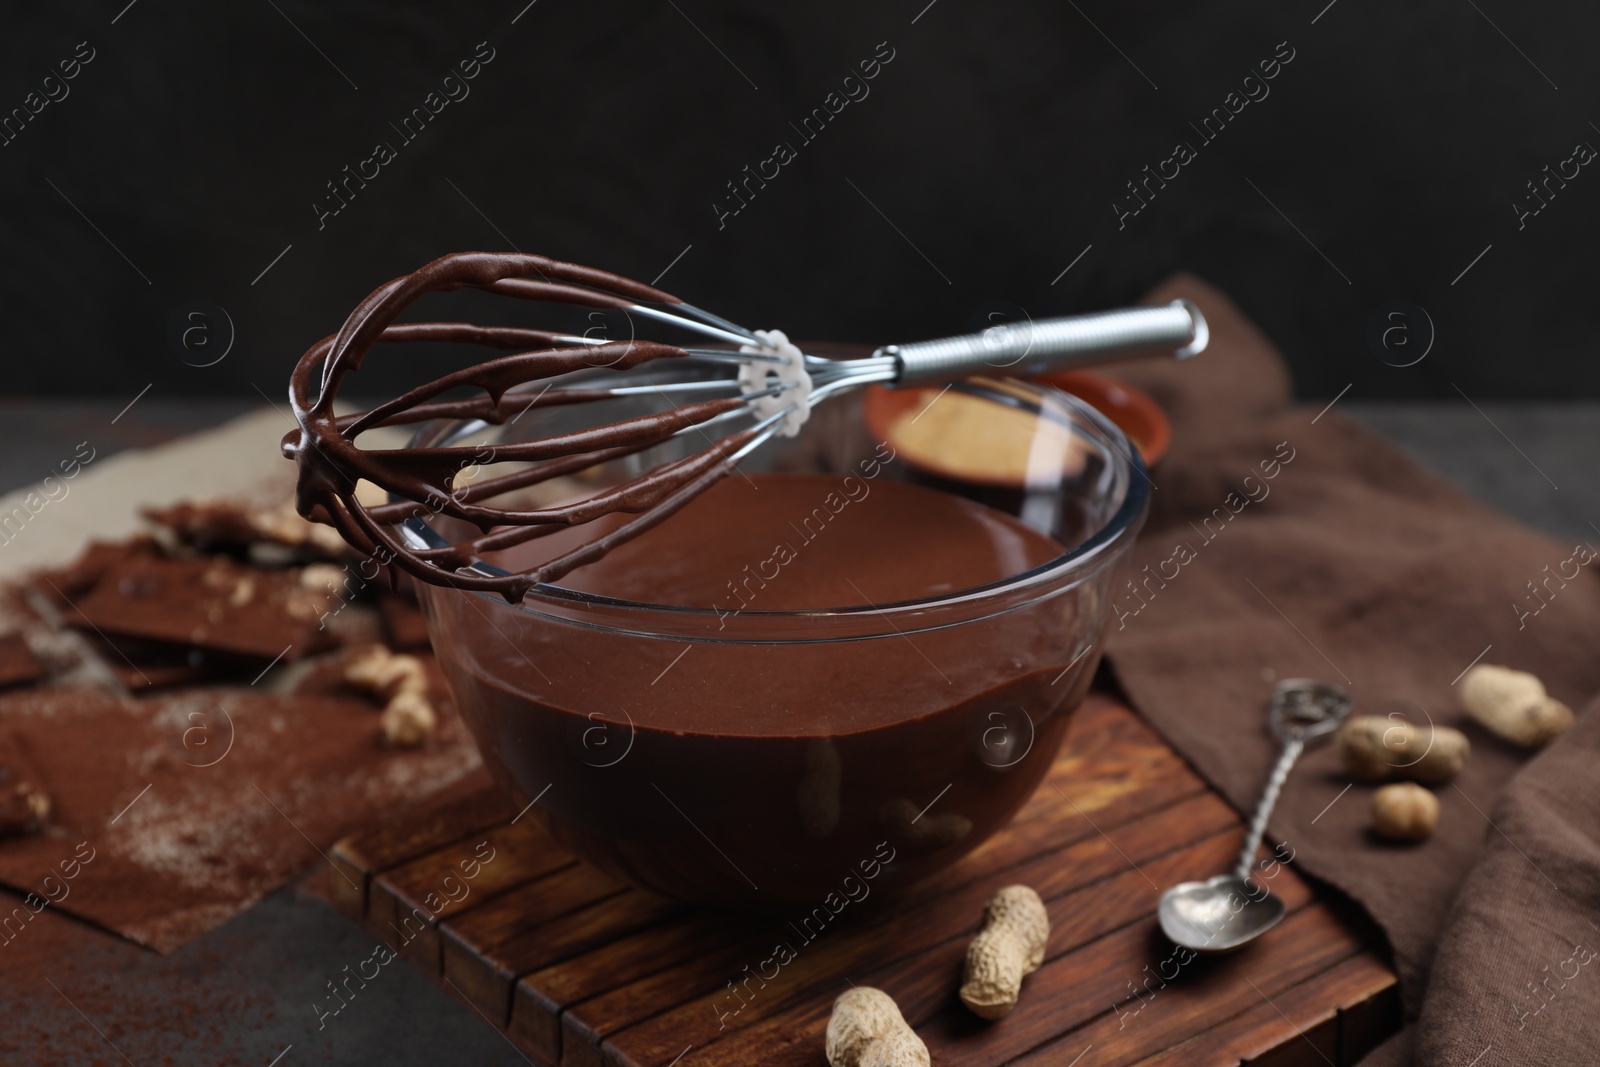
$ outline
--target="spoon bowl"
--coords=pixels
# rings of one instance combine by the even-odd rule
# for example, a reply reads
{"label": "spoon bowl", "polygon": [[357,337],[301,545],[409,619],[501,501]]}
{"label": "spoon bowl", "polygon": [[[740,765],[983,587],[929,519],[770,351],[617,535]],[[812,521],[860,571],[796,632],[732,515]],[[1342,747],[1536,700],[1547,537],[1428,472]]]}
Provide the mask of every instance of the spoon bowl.
{"label": "spoon bowl", "polygon": [[1236,950],[1279,923],[1287,912],[1282,899],[1228,872],[1206,880],[1182,883],[1167,890],[1160,901],[1158,916],[1163,933],[1176,944],[1198,952],[1223,953]]}

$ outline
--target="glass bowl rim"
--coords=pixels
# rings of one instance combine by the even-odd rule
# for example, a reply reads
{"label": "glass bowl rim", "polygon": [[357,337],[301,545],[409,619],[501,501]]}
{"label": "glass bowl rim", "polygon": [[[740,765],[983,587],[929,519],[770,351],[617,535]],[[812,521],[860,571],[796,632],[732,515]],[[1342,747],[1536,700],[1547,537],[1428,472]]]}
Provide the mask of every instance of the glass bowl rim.
{"label": "glass bowl rim", "polygon": [[[1127,474],[1127,488],[1121,505],[1098,529],[1059,555],[1036,566],[987,583],[920,598],[815,609],[753,609],[736,613],[754,625],[767,621],[813,618],[844,619],[932,610],[996,598],[1075,572],[1087,572],[1139,527],[1150,499],[1151,483],[1140,450],[1109,417],[1079,398],[1045,383],[1003,379],[1064,400],[1074,415],[1090,423],[1109,443],[1119,469]],[[722,617],[716,609],[635,601],[570,589],[551,583],[538,583],[517,603],[510,603],[492,591],[454,589],[449,591],[479,596],[499,608],[571,624],[576,621],[566,614],[552,615],[529,604],[540,602],[568,609],[585,607],[638,613],[680,623],[698,619],[714,621]],[[421,517],[411,517],[401,523],[401,533],[418,548],[440,547],[449,543]],[[427,438],[450,441],[490,425],[477,420],[449,420],[450,430],[441,437],[420,427],[412,441],[412,447]],[[596,622],[586,624],[598,629],[617,631],[628,629]],[[632,631],[643,636],[667,636],[663,633]]]}

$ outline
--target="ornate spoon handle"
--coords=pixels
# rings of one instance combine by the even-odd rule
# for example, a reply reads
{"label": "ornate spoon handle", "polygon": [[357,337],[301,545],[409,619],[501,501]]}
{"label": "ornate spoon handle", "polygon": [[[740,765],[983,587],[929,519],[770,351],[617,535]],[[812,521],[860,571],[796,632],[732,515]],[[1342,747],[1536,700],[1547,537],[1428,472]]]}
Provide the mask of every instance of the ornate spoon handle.
{"label": "ornate spoon handle", "polygon": [[1235,869],[1236,878],[1247,882],[1267,824],[1282,788],[1293,766],[1305,748],[1305,741],[1298,737],[1289,737],[1284,743],[1280,756],[1271,773],[1265,789],[1252,818],[1242,851]]}

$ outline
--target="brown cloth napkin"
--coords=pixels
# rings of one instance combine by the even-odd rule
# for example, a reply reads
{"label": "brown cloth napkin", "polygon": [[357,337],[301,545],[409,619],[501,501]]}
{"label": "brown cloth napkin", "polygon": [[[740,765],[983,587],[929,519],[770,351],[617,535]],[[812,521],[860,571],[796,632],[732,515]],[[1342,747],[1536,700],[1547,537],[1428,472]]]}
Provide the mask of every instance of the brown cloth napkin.
{"label": "brown cloth napkin", "polygon": [[[1575,551],[1473,501],[1331,407],[1292,408],[1286,370],[1270,343],[1218,290],[1181,275],[1150,294],[1151,304],[1186,296],[1203,307],[1212,328],[1212,348],[1193,362],[1145,361],[1124,365],[1119,375],[1150,392],[1173,418],[1172,453],[1154,472],[1151,515],[1113,605],[1108,656],[1131,701],[1243,812],[1253,809],[1277,751],[1264,715],[1272,683],[1306,675],[1345,685],[1355,699],[1353,714],[1387,714],[1459,728],[1472,739],[1472,756],[1455,781],[1436,790],[1442,808],[1436,835],[1421,845],[1381,844],[1367,830],[1372,787],[1343,774],[1329,743],[1308,750],[1284,789],[1268,832],[1292,849],[1303,870],[1338,887],[1365,907],[1391,940],[1408,1016],[1440,1023],[1418,1043],[1422,1063],[1467,1063],[1497,1036],[1466,1046],[1538,1002],[1522,1000],[1524,978],[1537,982],[1569,957],[1574,937],[1599,937],[1573,893],[1595,894],[1600,800],[1582,740],[1600,731],[1592,715],[1507,790],[1531,755],[1497,739],[1464,716],[1454,683],[1474,661],[1536,672],[1554,696],[1576,707],[1600,690],[1600,582],[1587,566],[1574,578],[1548,580]],[[1596,1025],[1599,975],[1569,979],[1563,997],[1590,996],[1589,1026]],[[1392,1062],[1405,1062],[1407,1037],[1384,1048]],[[1468,876],[1475,898],[1450,907]],[[1422,1005],[1436,951],[1440,977]],[[1545,1022],[1542,1040],[1551,1041],[1563,1024]]]}
{"label": "brown cloth napkin", "polygon": [[1595,1063],[1600,1057],[1600,897],[1600,717],[1598,700],[1564,737],[1532,761],[1508,786],[1490,815],[1499,831],[1488,836],[1483,855],[1459,892],[1440,941],[1416,1039],[1419,1061],[1430,1064],[1465,1064],[1482,1055],[1481,1063],[1537,1063],[1552,1067]]}

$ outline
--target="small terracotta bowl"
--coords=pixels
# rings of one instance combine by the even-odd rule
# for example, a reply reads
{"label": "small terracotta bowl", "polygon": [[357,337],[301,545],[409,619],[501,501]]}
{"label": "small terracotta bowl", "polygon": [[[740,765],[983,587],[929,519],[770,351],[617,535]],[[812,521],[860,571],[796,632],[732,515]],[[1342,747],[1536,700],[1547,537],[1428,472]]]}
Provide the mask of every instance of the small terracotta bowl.
{"label": "small terracotta bowl", "polygon": [[[1156,402],[1141,390],[1101,373],[1079,370],[1041,376],[1031,380],[1060,389],[1078,398],[1108,417],[1138,449],[1147,468],[1153,467],[1167,454],[1171,438],[1170,421]],[[864,415],[869,429],[878,440],[886,440],[897,418],[908,411],[927,407],[940,392],[940,387],[897,389],[873,387],[866,391]]]}

